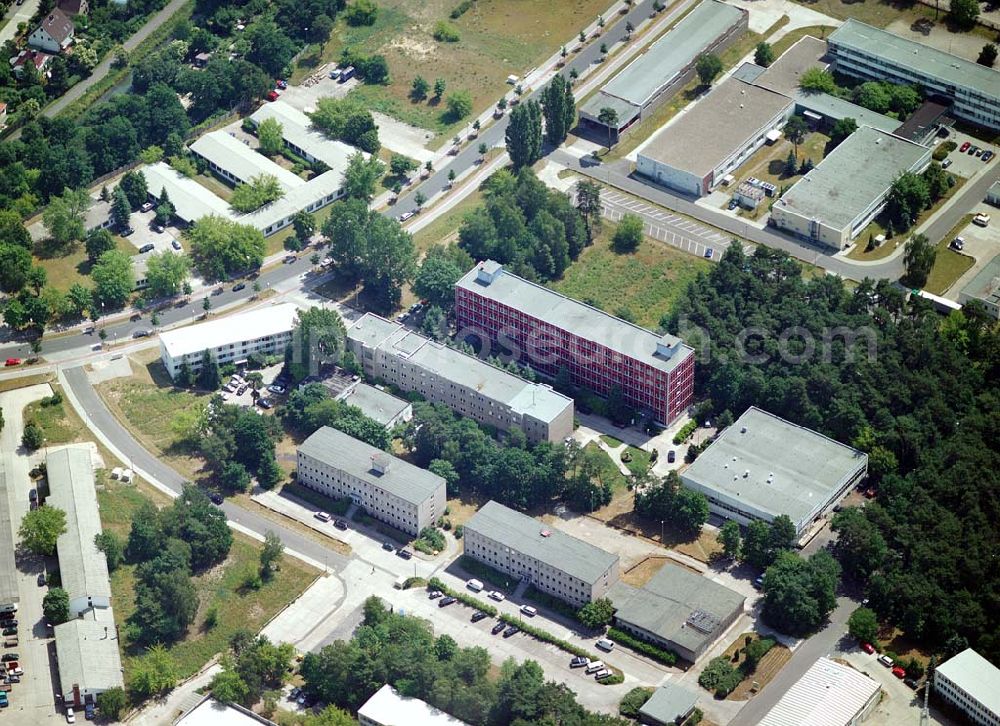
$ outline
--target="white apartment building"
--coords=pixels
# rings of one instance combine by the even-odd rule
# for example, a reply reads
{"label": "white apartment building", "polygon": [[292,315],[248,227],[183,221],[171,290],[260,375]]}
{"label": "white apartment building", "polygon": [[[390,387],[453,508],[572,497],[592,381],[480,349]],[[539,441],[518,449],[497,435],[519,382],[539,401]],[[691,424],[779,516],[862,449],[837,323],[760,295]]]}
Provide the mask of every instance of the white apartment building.
{"label": "white apartment building", "polygon": [[416,391],[429,401],[443,403],[459,414],[504,431],[520,428],[531,442],[559,442],[573,433],[573,401],[544,384],[532,383],[473,356],[432,340],[369,312],[347,331],[347,347],[358,359],[368,377],[389,383],[404,391]]}
{"label": "white apartment building", "polygon": [[936,668],[934,675],[934,693],[964,713],[972,723],[982,726],[1000,726],[1000,670],[972,649],[968,648]]}
{"label": "white apartment building", "polygon": [[298,308],[292,303],[281,303],[195,325],[164,332],[160,334],[161,359],[169,375],[174,379],[185,362],[194,374],[200,369],[203,355],[206,350],[219,365],[229,363],[240,364],[253,354],[266,355],[282,354],[291,341]]}
{"label": "white apartment building", "polygon": [[836,71],[866,80],[884,80],[902,84],[914,84],[922,87],[926,96],[944,96],[953,102],[948,114],[990,129],[1000,129],[1000,72],[921,43],[916,42],[849,18],[828,37],[829,53]]}
{"label": "white apartment building", "polygon": [[536,588],[578,607],[605,596],[619,576],[619,557],[491,500],[465,524],[463,535],[464,551],[466,555],[518,580],[527,580]]}
{"label": "white apartment building", "polygon": [[322,427],[306,439],[297,449],[297,482],[332,498],[350,497],[353,502],[366,510],[369,515],[415,537],[423,527],[432,526],[443,513],[446,505],[446,483],[443,478],[400,459],[331,427]]}

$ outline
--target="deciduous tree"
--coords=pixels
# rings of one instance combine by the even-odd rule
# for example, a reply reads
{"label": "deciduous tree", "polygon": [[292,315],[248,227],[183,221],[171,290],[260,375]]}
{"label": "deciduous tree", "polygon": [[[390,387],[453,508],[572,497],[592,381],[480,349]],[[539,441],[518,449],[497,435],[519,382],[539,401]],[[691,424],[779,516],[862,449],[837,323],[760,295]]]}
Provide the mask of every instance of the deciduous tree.
{"label": "deciduous tree", "polygon": [[54,554],[58,537],[66,531],[66,516],[64,511],[54,506],[45,506],[31,510],[24,515],[18,533],[25,547],[32,552],[39,555],[50,556]]}

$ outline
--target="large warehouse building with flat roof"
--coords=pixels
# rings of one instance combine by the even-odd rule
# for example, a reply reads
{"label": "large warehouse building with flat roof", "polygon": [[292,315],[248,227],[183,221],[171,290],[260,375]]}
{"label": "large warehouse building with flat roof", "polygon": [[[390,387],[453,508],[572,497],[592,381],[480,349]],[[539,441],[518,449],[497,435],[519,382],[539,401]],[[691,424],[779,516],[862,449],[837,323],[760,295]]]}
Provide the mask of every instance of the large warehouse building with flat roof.
{"label": "large warehouse building with flat roof", "polygon": [[748,12],[717,0],[704,0],[637,58],[601,88],[578,112],[581,123],[600,129],[607,134],[610,128],[598,119],[603,109],[612,108],[618,117],[611,131],[619,134],[642,119],[643,114],[668,100],[694,76],[697,59],[705,53],[719,53],[727,47],[748,28]]}
{"label": "large warehouse building with flat roof", "polygon": [[913,41],[853,19],[848,19],[828,37],[829,53],[837,72],[865,80],[884,80],[902,84],[914,84],[922,87],[926,95],[937,95],[950,99],[953,103],[949,114],[977,125],[992,129],[1000,129],[1000,72],[921,43]]}
{"label": "large warehouse building with flat roof", "polygon": [[637,588],[622,582],[615,584],[608,594],[615,608],[615,622],[617,627],[642,639],[675,652],[682,658],[693,663],[717,640],[721,637],[743,611],[745,596],[706,577],[691,572],[680,566],[667,563],[644,586]]}
{"label": "large warehouse building with flat roof", "polygon": [[843,248],[863,230],[885,206],[885,202],[894,181],[904,172],[920,172],[930,163],[931,149],[877,129],[863,126],[852,134],[778,200],[773,204],[769,223],[779,228],[836,250]]}
{"label": "large warehouse building with flat roof", "polygon": [[494,501],[489,501],[465,525],[463,539],[465,555],[520,580],[525,580],[538,589],[578,607],[605,596],[619,578],[619,557],[585,541],[572,536]]}
{"label": "large warehouse building with flat roof", "polygon": [[686,112],[660,131],[637,155],[636,172],[654,182],[693,196],[705,196],[729,174],[766,143],[769,132],[780,129],[794,111],[794,101],[785,95],[732,78],[721,81],[705,98],[689,107]]}
{"label": "large warehouse building with flat roof", "polygon": [[881,688],[875,680],[847,665],[822,657],[817,660],[791,687],[765,716],[758,726],[857,726],[868,717],[879,703]]}
{"label": "large warehouse building with flat roof", "polygon": [[815,519],[838,502],[867,475],[868,456],[862,452],[752,406],[720,435],[680,476],[682,485],[706,495],[712,513],[747,526],[753,520],[770,522],[779,515],[788,515],[800,537]]}

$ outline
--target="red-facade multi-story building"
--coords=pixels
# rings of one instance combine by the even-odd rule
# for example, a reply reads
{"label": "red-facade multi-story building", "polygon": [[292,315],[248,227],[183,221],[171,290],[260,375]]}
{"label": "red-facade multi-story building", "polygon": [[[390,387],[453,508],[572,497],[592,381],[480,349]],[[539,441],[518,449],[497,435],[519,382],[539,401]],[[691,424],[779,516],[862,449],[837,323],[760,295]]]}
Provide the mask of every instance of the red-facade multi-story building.
{"label": "red-facade multi-story building", "polygon": [[455,284],[455,306],[459,337],[477,336],[486,345],[500,347],[488,353],[508,357],[530,366],[545,375],[555,377],[565,368],[574,384],[606,397],[616,384],[629,403],[663,424],[671,424],[690,404],[693,396],[694,350],[675,335],[659,335],[512,274],[495,261],[486,261],[478,264]]}

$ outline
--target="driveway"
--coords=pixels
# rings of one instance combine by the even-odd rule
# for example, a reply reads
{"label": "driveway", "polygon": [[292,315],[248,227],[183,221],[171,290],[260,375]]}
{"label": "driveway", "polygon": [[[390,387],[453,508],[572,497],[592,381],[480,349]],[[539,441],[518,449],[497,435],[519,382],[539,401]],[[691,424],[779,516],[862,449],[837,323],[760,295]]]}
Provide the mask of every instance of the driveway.
{"label": "driveway", "polygon": [[23,4],[19,5],[13,1],[5,14],[5,24],[0,30],[0,45],[14,38],[17,33],[17,28],[20,23],[27,23],[34,15],[40,4],[40,0],[24,0]]}
{"label": "driveway", "polygon": [[961,292],[988,263],[1000,253],[1000,210],[984,202],[982,202],[969,211],[973,214],[982,212],[991,216],[990,224],[986,227],[980,227],[971,223],[965,226],[958,234],[964,242],[962,253],[975,259],[974,265],[959,278],[944,294],[948,299],[957,301]]}
{"label": "driveway", "polygon": [[[45,723],[62,717],[55,709],[54,695],[58,682],[54,642],[51,631],[45,626],[41,604],[46,589],[37,585],[38,574],[44,571],[44,559],[30,554],[20,553],[15,555],[20,599],[17,617],[19,624],[19,646],[13,649],[20,655],[24,675],[20,684],[14,684],[10,695],[10,711],[19,714],[14,721],[18,723]],[[0,494],[7,497],[15,543],[19,540],[17,533],[23,517],[28,511],[28,492],[31,487],[29,470],[44,457],[44,449],[29,455],[19,444],[24,425],[23,410],[27,404],[53,394],[48,383],[13,390],[0,395],[0,405],[5,423],[0,436],[2,463],[6,476],[6,491]]]}

